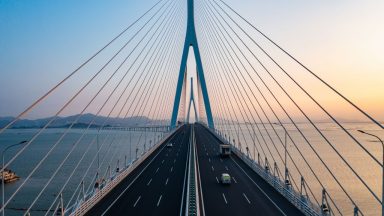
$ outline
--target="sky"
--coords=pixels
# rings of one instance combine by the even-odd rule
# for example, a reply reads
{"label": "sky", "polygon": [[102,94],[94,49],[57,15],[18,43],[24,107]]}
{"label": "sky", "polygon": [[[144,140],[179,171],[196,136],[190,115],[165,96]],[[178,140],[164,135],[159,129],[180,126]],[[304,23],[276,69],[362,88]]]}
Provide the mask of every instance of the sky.
{"label": "sky", "polygon": [[[156,2],[152,0],[114,0],[110,1],[38,0],[31,1],[25,0],[0,0],[0,116],[14,116],[19,113],[63,78]],[[338,0],[311,1],[295,0],[287,1],[281,0],[265,1],[245,0],[227,1],[228,3],[277,42],[342,93],[374,117],[384,121],[384,28],[382,24],[384,17],[384,1],[380,0],[363,1],[359,0]],[[44,117],[44,112],[33,114],[37,117]]]}

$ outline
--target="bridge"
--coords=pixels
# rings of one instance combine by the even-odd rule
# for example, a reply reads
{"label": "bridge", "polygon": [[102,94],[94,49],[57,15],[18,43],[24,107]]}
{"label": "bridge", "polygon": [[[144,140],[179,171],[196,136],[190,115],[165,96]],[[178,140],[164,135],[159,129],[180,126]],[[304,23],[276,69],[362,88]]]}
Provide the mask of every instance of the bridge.
{"label": "bridge", "polygon": [[[159,0],[118,34],[0,130],[0,137],[14,136],[15,144],[4,148],[3,153],[11,147],[18,149],[4,159],[1,179],[5,180],[5,170],[13,169],[22,178],[12,186],[2,184],[2,203],[0,211],[3,215],[354,215],[384,215],[382,162],[379,149],[384,126],[292,55],[223,0]],[[52,117],[47,119],[42,127],[27,132],[11,129],[21,120],[50,102],[50,98],[59,97],[62,90],[68,91],[71,95],[63,100]],[[356,126],[342,119],[327,103],[327,98],[334,98],[338,104],[368,126]],[[61,116],[70,111],[76,114],[65,127],[52,129]],[[222,158],[220,145],[229,145],[230,155]],[[229,174],[230,185],[223,184],[222,174]],[[94,114],[91,120],[84,121],[86,112]],[[68,83],[72,83],[77,87],[68,89]],[[367,166],[372,171],[367,175]]]}

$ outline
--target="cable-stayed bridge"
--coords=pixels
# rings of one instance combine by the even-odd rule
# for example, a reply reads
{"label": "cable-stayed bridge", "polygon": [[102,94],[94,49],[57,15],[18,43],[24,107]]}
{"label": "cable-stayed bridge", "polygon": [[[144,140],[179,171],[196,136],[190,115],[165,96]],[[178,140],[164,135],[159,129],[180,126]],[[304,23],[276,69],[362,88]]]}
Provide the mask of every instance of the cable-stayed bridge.
{"label": "cable-stayed bridge", "polygon": [[[20,176],[20,180],[11,185],[2,184],[3,199],[0,212],[7,215],[276,215],[376,215],[382,212],[382,163],[380,144],[384,126],[329,84],[255,26],[223,0],[160,0],[111,40],[0,130],[0,137],[15,144],[4,148],[3,156],[10,147],[14,151],[3,159],[2,180],[11,168]],[[50,105],[50,99],[60,97],[63,101],[39,129],[20,132],[11,128],[29,114]],[[342,120],[329,103],[330,97],[336,101],[339,107],[365,123],[364,128]],[[51,129],[63,114],[76,114],[64,127]],[[220,144],[230,144],[230,157],[220,157]],[[223,172],[230,175],[231,185],[222,185],[221,180]],[[121,119],[131,118],[130,124],[122,125]],[[92,118],[84,122],[84,115],[93,112]],[[189,61],[197,67],[187,67]],[[63,90],[71,95],[63,97]],[[190,124],[193,116],[197,123]]]}

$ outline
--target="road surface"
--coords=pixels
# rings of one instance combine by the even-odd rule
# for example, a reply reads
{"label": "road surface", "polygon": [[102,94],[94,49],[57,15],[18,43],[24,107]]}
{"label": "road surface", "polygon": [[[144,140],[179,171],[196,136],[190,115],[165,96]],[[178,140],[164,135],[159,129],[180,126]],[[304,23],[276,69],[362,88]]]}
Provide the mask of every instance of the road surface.
{"label": "road surface", "polygon": [[87,215],[178,215],[186,210],[182,200],[185,204],[186,188],[186,170],[189,147],[190,126],[184,126],[171,138],[169,142],[173,143],[173,147],[162,146],[156,151],[141,165],[97,205],[88,212]]}
{"label": "road surface", "polygon": [[[197,151],[203,200],[205,215],[210,216],[218,215],[222,216],[227,215],[240,215],[242,216],[249,215],[304,215],[276,191],[236,156],[232,154],[229,158],[219,158],[219,145],[220,141],[211,134],[206,128],[199,124],[195,124],[196,140]],[[231,176],[232,184],[226,186],[219,183],[221,173],[227,173]]]}

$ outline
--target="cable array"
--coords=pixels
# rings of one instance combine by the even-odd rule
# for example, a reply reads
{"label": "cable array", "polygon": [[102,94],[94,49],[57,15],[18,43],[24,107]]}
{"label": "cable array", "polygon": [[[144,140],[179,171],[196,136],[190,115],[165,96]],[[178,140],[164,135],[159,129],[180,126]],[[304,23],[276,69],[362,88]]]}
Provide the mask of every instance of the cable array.
{"label": "cable array", "polygon": [[[160,0],[147,11],[81,65],[35,102],[0,131],[0,136],[6,136],[10,129],[29,113],[37,110],[43,104],[69,85],[75,92],[66,100],[63,96],[63,103],[41,128],[28,135],[27,141],[13,156],[8,159],[3,169],[23,164],[23,157],[28,157],[33,154],[33,158],[21,173],[22,179],[16,188],[6,192],[6,199],[0,211],[12,207],[12,200],[23,200],[24,216],[36,210],[45,211],[45,215],[55,214],[62,206],[66,211],[97,189],[95,185],[101,185],[130,165],[145,152],[161,140],[168,127],[172,104],[172,96],[176,87],[177,71],[183,45],[186,9],[184,4],[174,0]],[[52,129],[65,113],[75,114],[70,122],[63,128]],[[35,179],[42,179],[36,186]],[[155,128],[164,128],[158,132]]]}
{"label": "cable array", "polygon": [[[207,1],[196,1],[198,39],[202,46],[201,50],[207,81],[217,131],[240,150],[264,167],[276,170],[277,174],[297,191],[301,191],[304,183],[310,200],[321,208],[325,201],[333,214],[352,213],[357,210],[361,214],[370,209],[359,206],[367,198],[375,200],[377,209],[382,202],[378,195],[379,189],[364,172],[364,167],[374,167],[379,174],[382,166],[377,156],[367,144],[363,143],[357,133],[349,129],[348,123],[342,121],[343,117],[329,106],[323,104],[324,98],[331,98],[351,110],[354,115],[369,123],[379,131],[383,129],[382,125],[353,103],[262,32],[222,0],[209,0]],[[365,166],[358,166],[350,151],[351,147],[366,159]],[[318,89],[312,88],[307,83],[323,89],[320,95]],[[348,143],[348,148],[342,147],[339,140]],[[364,199],[356,190],[364,190]]]}

